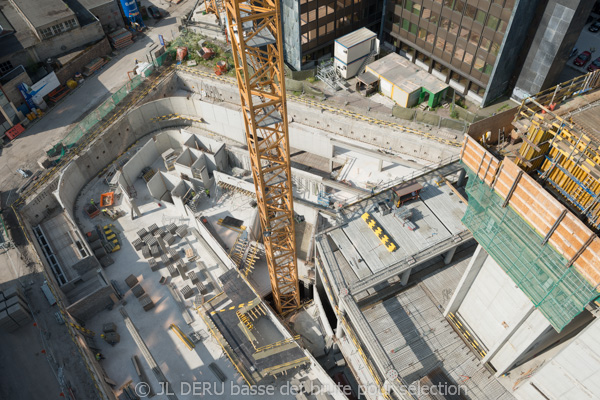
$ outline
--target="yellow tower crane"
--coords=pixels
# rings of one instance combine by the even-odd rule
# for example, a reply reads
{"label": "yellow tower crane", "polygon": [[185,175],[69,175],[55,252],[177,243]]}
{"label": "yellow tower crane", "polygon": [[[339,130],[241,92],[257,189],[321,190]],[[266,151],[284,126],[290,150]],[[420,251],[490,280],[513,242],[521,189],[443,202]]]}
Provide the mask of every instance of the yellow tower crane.
{"label": "yellow tower crane", "polygon": [[280,315],[299,308],[300,304],[297,270],[289,142],[282,44],[280,4],[279,0],[225,0],[228,33],[230,37],[245,126],[247,144],[250,156],[261,225],[275,306]]}

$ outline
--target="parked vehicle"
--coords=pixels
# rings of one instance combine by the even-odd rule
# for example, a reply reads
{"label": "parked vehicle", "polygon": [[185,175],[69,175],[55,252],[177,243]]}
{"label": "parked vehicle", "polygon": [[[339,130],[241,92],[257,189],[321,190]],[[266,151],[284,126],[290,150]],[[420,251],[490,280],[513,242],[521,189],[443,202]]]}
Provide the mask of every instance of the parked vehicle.
{"label": "parked vehicle", "polygon": [[161,12],[157,7],[152,5],[148,7],[148,12],[153,19],[160,19],[162,16]]}
{"label": "parked vehicle", "polygon": [[590,72],[600,69],[600,57],[599,57],[596,59],[591,63],[590,64],[587,69]]}
{"label": "parked vehicle", "polygon": [[570,59],[578,54],[578,48],[576,47],[574,47],[571,52],[568,58]]}
{"label": "parked vehicle", "polygon": [[587,51],[585,51],[580,54],[577,57],[574,61],[574,65],[582,67],[591,59],[591,52]]}
{"label": "parked vehicle", "polygon": [[594,33],[600,31],[600,19],[599,19],[589,26],[588,30]]}

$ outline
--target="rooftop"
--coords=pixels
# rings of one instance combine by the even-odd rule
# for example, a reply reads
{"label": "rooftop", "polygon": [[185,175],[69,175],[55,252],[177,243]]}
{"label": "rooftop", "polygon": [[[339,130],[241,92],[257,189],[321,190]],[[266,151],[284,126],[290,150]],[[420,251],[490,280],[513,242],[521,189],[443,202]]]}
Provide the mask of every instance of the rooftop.
{"label": "rooftop", "polygon": [[45,0],[41,2],[34,0],[13,0],[14,2],[34,27],[39,28],[51,24],[52,22],[62,20],[69,17],[74,17],[75,13],[68,7],[66,3],[60,0]]}
{"label": "rooftop", "polygon": [[[418,179],[423,187],[420,193],[420,198],[403,204],[402,208],[396,209],[389,213],[384,212],[385,208],[398,200],[391,189],[341,211],[343,220],[341,224],[328,230],[317,238],[317,245],[323,253],[335,258],[333,262],[339,266],[342,272],[342,278],[353,294],[365,290],[372,294],[374,285],[393,277],[393,268],[400,268],[405,264],[412,265],[411,258],[425,251],[432,251],[450,241],[452,245],[467,230],[460,221],[466,210],[466,205],[447,184],[438,185],[439,177],[431,174]],[[367,212],[382,230],[398,248],[390,252],[363,217]]]}
{"label": "rooftop", "polygon": [[392,53],[373,62],[367,66],[367,70],[375,73],[408,93],[411,93],[421,88],[424,88],[434,94],[442,91],[448,87],[445,83],[415,66],[408,60],[396,53]]}
{"label": "rooftop", "polygon": [[14,35],[7,35],[0,38],[0,57],[6,56],[18,51],[30,47],[39,42],[38,38],[27,23],[8,0],[0,0],[0,9],[2,13],[12,26],[15,32]]}
{"label": "rooftop", "polygon": [[373,32],[366,28],[362,28],[336,39],[336,43],[338,43],[344,47],[350,48],[372,38],[378,36]]}

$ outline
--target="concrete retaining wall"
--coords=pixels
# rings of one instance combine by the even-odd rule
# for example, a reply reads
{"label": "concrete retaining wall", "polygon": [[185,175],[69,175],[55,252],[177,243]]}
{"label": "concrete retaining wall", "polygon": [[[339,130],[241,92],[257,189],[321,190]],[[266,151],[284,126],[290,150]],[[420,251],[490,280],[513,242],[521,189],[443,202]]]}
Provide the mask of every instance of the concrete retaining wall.
{"label": "concrete retaining wall", "polygon": [[[330,158],[332,147],[329,141],[329,136],[333,134],[347,137],[404,154],[409,160],[416,158],[431,162],[436,162],[459,153],[459,148],[446,145],[430,140],[418,135],[397,131],[390,132],[390,127],[382,127],[363,121],[341,115],[335,115],[327,111],[291,101],[288,106],[290,145],[295,148]],[[219,91],[223,102],[213,106],[226,109],[227,111],[219,111],[214,115],[203,112],[202,116],[212,125],[238,126],[234,132],[218,131],[209,126],[211,130],[228,137],[241,143],[245,143],[245,137],[241,122],[241,115],[234,106],[239,105],[239,94],[236,86],[222,82],[211,80],[182,71],[177,71],[178,80],[180,88],[186,90],[197,93],[203,85],[209,84]]]}

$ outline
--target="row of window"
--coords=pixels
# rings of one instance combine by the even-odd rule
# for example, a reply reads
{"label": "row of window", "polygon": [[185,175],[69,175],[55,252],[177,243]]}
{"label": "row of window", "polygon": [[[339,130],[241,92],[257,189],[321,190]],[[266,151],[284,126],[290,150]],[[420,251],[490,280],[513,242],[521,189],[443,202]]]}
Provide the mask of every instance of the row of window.
{"label": "row of window", "polygon": [[[432,23],[456,34],[455,30],[458,30],[459,25],[447,18],[443,17],[429,9],[413,2],[410,0],[405,0],[404,8],[409,12],[418,16],[422,21]],[[494,31],[505,33],[507,25],[507,22],[473,6],[467,5],[466,9],[463,16],[470,18],[478,22],[482,25]],[[388,13],[388,18],[399,18],[399,15],[393,15],[392,13]],[[462,13],[463,10],[458,10],[454,10]]]}
{"label": "row of window", "polygon": [[40,33],[43,39],[47,39],[73,29],[77,27],[77,23],[75,19],[71,19],[46,28],[40,29]]}
{"label": "row of window", "polygon": [[393,40],[394,45],[406,53],[410,54],[418,60],[427,65],[432,65],[433,69],[438,71],[450,80],[452,80],[465,87],[465,89],[474,93],[483,98],[486,88],[478,85],[456,72],[451,70],[440,63],[434,61],[426,55],[417,51],[411,47],[403,43],[396,40]]}
{"label": "row of window", "polygon": [[[420,39],[429,43],[449,54],[455,59],[473,66],[476,69],[487,75],[491,74],[493,67],[491,64],[487,63],[483,55],[478,55],[476,58],[475,55],[456,45],[451,41],[446,41],[442,38],[437,36],[433,33],[427,31],[426,29],[420,28],[415,24],[409,22],[408,20],[402,19],[401,28],[415,35]],[[489,40],[486,38],[481,38],[477,33],[470,37],[468,41],[493,55],[498,55],[500,44]]]}

